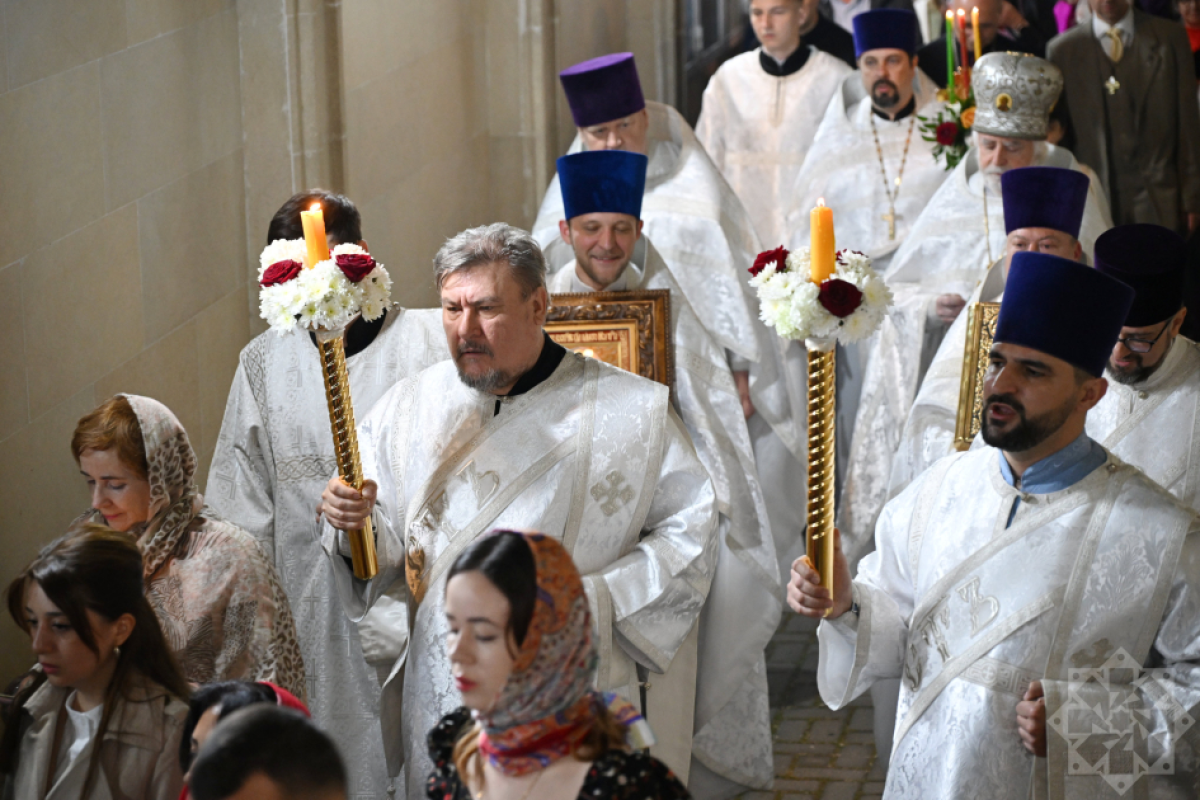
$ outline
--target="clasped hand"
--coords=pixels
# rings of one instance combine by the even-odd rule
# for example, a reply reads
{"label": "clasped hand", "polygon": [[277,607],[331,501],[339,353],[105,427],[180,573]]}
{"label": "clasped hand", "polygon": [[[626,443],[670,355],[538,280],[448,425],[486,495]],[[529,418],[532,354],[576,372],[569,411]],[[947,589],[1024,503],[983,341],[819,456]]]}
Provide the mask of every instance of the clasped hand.
{"label": "clasped hand", "polygon": [[848,565],[841,548],[839,531],[835,528],[833,532],[834,538],[834,579],[836,596],[831,596],[828,588],[821,585],[819,576],[807,556],[796,559],[791,568],[791,574],[787,589],[787,602],[796,613],[809,617],[835,619],[851,608],[853,595]]}
{"label": "clasped hand", "polygon": [[361,529],[370,516],[375,504],[378,488],[376,483],[365,479],[361,492],[356,490],[336,476],[331,478],[322,494],[322,499],[316,510],[318,519],[324,514],[329,523],[335,528],[349,531]]}

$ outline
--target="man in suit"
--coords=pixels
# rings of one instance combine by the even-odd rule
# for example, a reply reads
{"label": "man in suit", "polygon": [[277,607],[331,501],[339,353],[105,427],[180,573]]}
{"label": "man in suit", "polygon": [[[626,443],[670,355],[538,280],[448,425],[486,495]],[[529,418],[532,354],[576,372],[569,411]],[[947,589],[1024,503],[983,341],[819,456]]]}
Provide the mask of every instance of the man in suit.
{"label": "man in suit", "polygon": [[912,11],[914,7],[912,0],[819,0],[819,11],[821,16],[831,20],[850,34],[853,34],[852,20],[858,15],[866,11],[884,8],[902,9]]}
{"label": "man in suit", "polygon": [[[1045,50],[1045,41],[1034,26],[1027,25],[1017,32],[1001,27],[1006,15],[1004,0],[952,0],[946,6],[947,10],[956,12],[960,9],[966,11],[969,24],[971,10],[978,6],[980,15],[980,36],[983,54],[995,52],[1019,52],[1043,57]],[[922,70],[941,88],[945,88],[949,79],[946,73],[946,43],[944,33],[940,37],[920,48],[917,53]],[[973,61],[974,41],[972,25],[967,24],[967,34],[968,62]],[[955,46],[958,60],[962,57],[961,48],[956,41]]]}
{"label": "man in suit", "polygon": [[1188,36],[1181,25],[1149,15],[1131,6],[1130,0],[1089,0],[1093,19],[1053,39],[1047,57],[1062,69],[1065,77],[1064,102],[1075,139],[1074,155],[1095,170],[1108,193],[1114,224],[1150,223],[1187,233],[1200,222],[1200,110],[1196,97],[1196,79]]}

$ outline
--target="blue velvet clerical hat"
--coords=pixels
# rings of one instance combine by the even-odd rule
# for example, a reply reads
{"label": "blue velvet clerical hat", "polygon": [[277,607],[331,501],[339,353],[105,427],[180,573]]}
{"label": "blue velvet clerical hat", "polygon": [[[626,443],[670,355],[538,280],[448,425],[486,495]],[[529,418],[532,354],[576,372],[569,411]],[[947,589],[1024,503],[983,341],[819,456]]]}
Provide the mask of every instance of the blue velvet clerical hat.
{"label": "blue velvet clerical hat", "polygon": [[1090,184],[1088,176],[1078,170],[1050,167],[1027,167],[1008,170],[1001,177],[1002,195],[1006,232],[1027,228],[1042,228],[1065,232],[1078,239]]}
{"label": "blue velvet clerical hat", "polygon": [[852,23],[856,57],[861,57],[865,51],[877,49],[899,49],[911,55],[915,54],[919,40],[919,27],[917,17],[913,11],[905,9],[890,9],[886,8],[866,11],[854,17]]}
{"label": "blue velvet clerical hat", "polygon": [[633,54],[627,52],[607,55],[588,60],[572,66],[559,73],[560,80],[567,98],[576,126],[582,128],[627,117],[645,108],[645,102]]}
{"label": "blue velvet clerical hat", "polygon": [[1164,322],[1182,309],[1187,256],[1187,246],[1184,240],[1172,230],[1157,225],[1142,223],[1111,228],[1095,241],[1095,269],[1132,287],[1137,295],[1124,323],[1127,327],[1146,327]]}
{"label": "blue velvet clerical hat", "polygon": [[1134,291],[1127,285],[1096,270],[1074,261],[1043,253],[1020,251],[1013,255],[1009,269],[993,342],[1012,344],[1030,348],[1060,359],[1097,377],[1102,375],[1134,299]]}
{"label": "blue velvet clerical hat", "polygon": [[560,157],[557,162],[566,220],[585,214],[603,212],[627,214],[640,219],[641,209],[645,186],[648,159],[645,155],[619,150],[585,151]]}

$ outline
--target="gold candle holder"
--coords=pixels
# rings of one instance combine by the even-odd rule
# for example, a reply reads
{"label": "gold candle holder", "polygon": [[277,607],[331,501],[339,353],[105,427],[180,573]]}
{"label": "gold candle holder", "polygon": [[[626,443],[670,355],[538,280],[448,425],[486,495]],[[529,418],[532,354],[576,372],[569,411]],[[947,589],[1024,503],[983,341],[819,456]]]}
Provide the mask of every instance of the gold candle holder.
{"label": "gold candle holder", "polygon": [[831,344],[829,352],[808,348],[807,414],[808,432],[807,445],[808,473],[806,555],[820,577],[821,585],[834,593],[834,496],[835,474],[835,349]]}
{"label": "gold candle holder", "polygon": [[[322,370],[339,475],[346,484],[358,490],[362,488],[363,478],[344,350],[344,331],[318,331],[316,335],[321,356]],[[369,580],[379,573],[372,522],[368,516],[362,529],[347,532],[351,547],[354,577],[361,580]]]}

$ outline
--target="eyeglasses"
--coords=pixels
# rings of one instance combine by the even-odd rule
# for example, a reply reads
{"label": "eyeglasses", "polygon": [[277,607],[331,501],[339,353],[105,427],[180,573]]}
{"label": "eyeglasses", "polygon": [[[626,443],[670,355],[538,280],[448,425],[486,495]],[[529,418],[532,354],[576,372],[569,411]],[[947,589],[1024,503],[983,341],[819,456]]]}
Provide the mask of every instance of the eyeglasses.
{"label": "eyeglasses", "polygon": [[1123,345],[1133,353],[1144,354],[1149,352],[1165,332],[1166,329],[1172,321],[1168,320],[1155,338],[1149,341],[1138,337],[1133,337],[1119,338],[1118,342]]}

